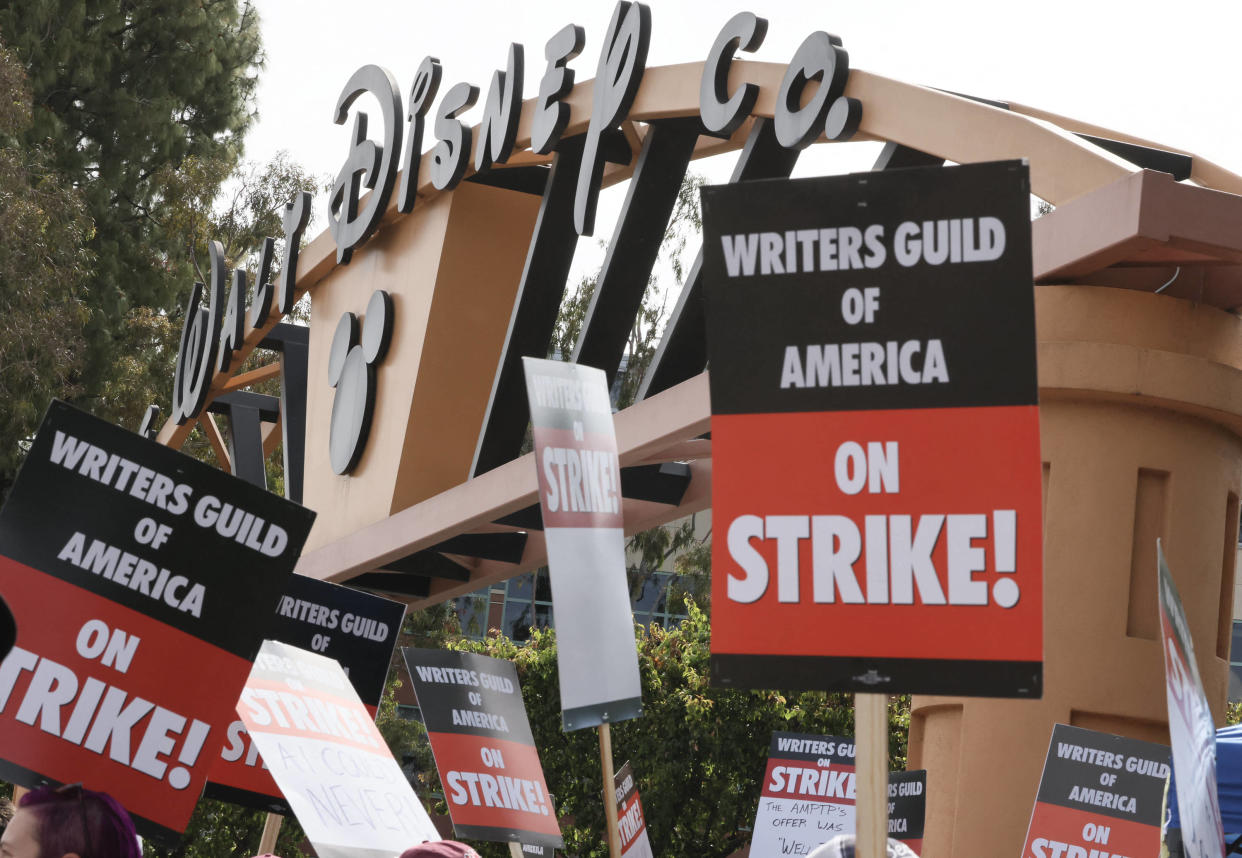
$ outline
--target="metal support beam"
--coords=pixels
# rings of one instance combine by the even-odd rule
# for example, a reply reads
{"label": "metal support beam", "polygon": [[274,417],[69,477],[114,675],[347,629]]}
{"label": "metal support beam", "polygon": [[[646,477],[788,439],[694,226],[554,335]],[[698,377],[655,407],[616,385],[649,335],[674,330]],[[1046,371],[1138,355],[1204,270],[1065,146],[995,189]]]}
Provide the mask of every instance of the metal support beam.
{"label": "metal support beam", "polygon": [[[667,389],[699,374],[707,365],[704,311],[701,284],[702,256],[701,250],[692,266],[677,303],[665,327],[660,343],[638,391],[637,399],[641,400]],[[785,149],[776,141],[771,119],[757,118],[729,181],[735,182],[788,177],[797,161],[799,150]]]}
{"label": "metal support beam", "polygon": [[309,328],[281,322],[260,342],[260,347],[281,352],[281,392],[280,405],[283,418],[283,460],[285,480],[285,497],[297,503],[302,502],[304,480],[309,340]]}
{"label": "metal support beam", "polygon": [[449,539],[434,546],[433,551],[517,564],[521,561],[528,537],[526,532],[512,532],[484,533],[467,533]]}
{"label": "metal support beam", "polygon": [[562,141],[554,156],[525,264],[471,469],[471,474],[476,476],[511,460],[519,454],[529,418],[522,364],[522,356],[546,357],[577,241],[573,223],[573,204],[584,138],[579,136]]}
{"label": "metal support beam", "polygon": [[229,452],[234,476],[266,489],[266,476],[263,449],[262,421],[275,422],[280,418],[279,400],[272,396],[239,391],[234,391],[216,398],[208,407],[209,412],[225,415],[228,419]]}
{"label": "metal support beam", "polygon": [[631,330],[640,307],[680,188],[702,128],[697,118],[653,122],[648,128],[616,227],[572,356],[573,362],[603,369],[610,387],[613,383]]}

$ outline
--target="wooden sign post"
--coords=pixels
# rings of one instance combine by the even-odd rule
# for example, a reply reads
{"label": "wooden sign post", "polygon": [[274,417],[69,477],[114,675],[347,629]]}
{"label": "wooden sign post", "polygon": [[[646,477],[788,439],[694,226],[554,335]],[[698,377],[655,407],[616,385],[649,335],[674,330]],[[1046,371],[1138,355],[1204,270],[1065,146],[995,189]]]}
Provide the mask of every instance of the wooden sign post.
{"label": "wooden sign post", "polygon": [[888,810],[888,737],[887,710],[888,698],[886,694],[856,693],[855,698],[855,719],[856,837],[855,858],[884,858],[886,854]]}
{"label": "wooden sign post", "polygon": [[607,836],[611,858],[621,858],[621,848],[615,796],[614,770],[610,731],[610,723],[604,722],[598,726],[600,750]]}
{"label": "wooden sign post", "polygon": [[274,854],[278,837],[283,821],[283,816],[275,813],[268,813],[260,840],[258,854]]}

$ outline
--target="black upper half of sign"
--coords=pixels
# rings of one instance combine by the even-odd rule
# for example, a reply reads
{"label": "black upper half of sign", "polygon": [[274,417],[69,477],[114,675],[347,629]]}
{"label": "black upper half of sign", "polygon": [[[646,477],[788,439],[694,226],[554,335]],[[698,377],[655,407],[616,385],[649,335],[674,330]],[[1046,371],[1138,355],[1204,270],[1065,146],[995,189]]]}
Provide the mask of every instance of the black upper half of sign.
{"label": "black upper half of sign", "polygon": [[[245,659],[254,658],[314,520],[313,512],[171,449],[54,400],[0,514],[0,554],[161,621]],[[218,513],[226,503],[245,512],[238,520],[260,545],[278,527],[286,533],[284,549],[272,557],[194,521],[199,502]],[[74,469],[51,461],[57,432],[78,442],[98,449],[83,452]],[[179,607],[197,584],[204,590],[199,615]],[[88,456],[106,455],[105,462],[92,470]],[[166,480],[185,489],[161,492]],[[187,508],[176,514],[178,491]],[[134,495],[134,487],[146,482],[149,490]],[[163,577],[165,594],[153,596]],[[274,553],[279,537],[272,537],[271,549]],[[126,470],[125,490],[118,488]]]}
{"label": "black upper half of sign", "polygon": [[905,820],[905,830],[892,832],[903,840],[919,839],[924,835],[926,811],[926,770],[914,770],[912,771],[889,772],[888,778],[889,788],[889,820]]}
{"label": "black upper half of sign", "polygon": [[[427,730],[434,733],[458,733],[507,740],[533,746],[534,741],[515,667],[511,662],[470,653],[403,647],[402,652]],[[506,729],[493,729],[485,724],[494,722],[486,716],[502,718]],[[477,694],[482,698],[478,704],[471,703],[470,694]],[[492,679],[499,679],[501,688],[489,687]]]}
{"label": "black upper half of sign", "polygon": [[[406,608],[404,604],[341,585],[295,574],[291,576],[265,637],[306,650],[311,650],[338,661],[344,669],[363,703],[377,708],[381,700],[393,651]],[[312,645],[318,634],[327,638],[326,646],[318,649]]]}
{"label": "black upper half of sign", "polygon": [[524,374],[528,390],[532,426],[543,428],[571,430],[576,422],[581,424],[583,433],[611,436],[615,433],[607,380],[601,370],[583,365],[553,360],[523,358]]}
{"label": "black upper half of sign", "polygon": [[[1170,749],[1162,745],[1057,723],[1054,728],[1037,798],[1038,802],[1159,826],[1167,771],[1158,768],[1170,763]],[[1136,799],[1134,813],[1123,807],[1110,807],[1110,796],[1124,796]],[[1100,777],[1105,774],[1116,777],[1114,783],[1103,785]],[[1078,799],[1071,799],[1075,787],[1079,790]],[[1147,773],[1140,773],[1139,768],[1147,768]]]}
{"label": "black upper half of sign", "polygon": [[[1029,172],[1023,160],[947,167],[902,169],[798,180],[769,180],[703,188],[704,272],[713,413],[756,413],[1037,404],[1037,387],[1029,205]],[[981,218],[995,218],[1004,226],[1004,251],[993,260],[902,264],[893,250],[901,224],[915,223],[920,241],[926,224],[939,236],[938,221],[948,222],[947,233],[953,235],[952,221],[969,219],[977,242]],[[808,347],[842,355],[863,343],[877,343],[884,352],[883,384],[781,386],[787,348],[792,346],[805,365]],[[729,276],[723,239],[770,232],[769,243],[781,242],[780,268],[785,268],[784,245],[798,231],[815,230],[836,240],[835,270],[821,270],[820,240],[792,241],[795,272],[762,274],[762,236],[754,240],[758,254],[752,276]],[[921,374],[931,339],[940,341],[948,382],[907,383],[901,379],[899,358],[895,383],[890,383],[891,356],[909,341],[910,366]],[[843,227],[865,233],[869,226],[882,229],[883,263],[866,268],[867,246],[852,259],[841,251]],[[871,320],[847,324],[842,309],[844,295],[849,290],[878,289],[878,303]],[[846,259],[863,262],[863,267],[841,267]]]}
{"label": "black upper half of sign", "polygon": [[773,731],[769,748],[769,757],[785,760],[794,760],[815,764],[822,760],[828,760],[834,765],[855,765],[856,751],[854,738],[831,735],[807,734],[781,731]]}

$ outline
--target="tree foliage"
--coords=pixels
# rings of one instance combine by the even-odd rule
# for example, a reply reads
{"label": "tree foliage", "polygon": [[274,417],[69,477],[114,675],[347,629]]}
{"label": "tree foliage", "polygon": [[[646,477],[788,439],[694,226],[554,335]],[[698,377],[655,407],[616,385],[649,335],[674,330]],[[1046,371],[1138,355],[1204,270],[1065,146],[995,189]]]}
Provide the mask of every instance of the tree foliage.
{"label": "tree foliage", "polygon": [[[644,375],[658,347],[660,331],[666,319],[670,292],[658,273],[662,266],[672,275],[675,290],[682,288],[686,272],[684,255],[691,236],[701,234],[701,212],[699,202],[699,189],[706,181],[704,177],[688,172],[681,185],[642,302],[626,342],[618,408],[624,408],[633,403]],[[599,273],[581,278],[567,293],[560,309],[547,356],[568,361],[580,337],[599,277]]]}
{"label": "tree foliage", "polygon": [[[241,136],[253,117],[253,98],[262,57],[257,12],[244,0],[31,0],[0,5],[0,41],[6,42],[28,79],[32,105],[28,122],[9,131],[6,143],[23,153],[39,153],[26,184],[36,192],[50,193],[46,235],[76,238],[56,241],[58,254],[71,249],[81,255],[69,260],[53,260],[56,270],[85,274],[84,285],[67,301],[66,281],[45,271],[32,285],[53,297],[42,299],[60,312],[66,328],[76,327],[76,336],[58,338],[74,347],[51,367],[34,367],[40,380],[23,395],[21,408],[43,413],[50,390],[117,422],[135,425],[147,403],[114,394],[117,380],[125,376],[132,340],[127,334],[135,313],[174,315],[191,281],[192,266],[176,224],[167,223],[161,213],[180,190],[173,177],[193,164],[224,165],[205,200],[214,200],[220,176],[226,174],[239,156]],[[9,477],[15,436],[5,424],[5,449],[0,467]],[[4,229],[6,246],[32,247]],[[51,190],[55,185],[72,190],[76,205]],[[43,319],[33,312],[23,312],[25,319]]]}
{"label": "tree foliage", "polygon": [[[84,283],[94,256],[87,248],[94,230],[81,193],[61,178],[50,165],[52,153],[43,145],[22,142],[33,121],[29,87],[23,70],[11,53],[0,44],[0,301],[0,438],[12,440],[0,446],[0,473],[14,473],[22,452],[16,441],[31,436],[51,396],[72,394],[83,363],[84,340],[81,332],[89,314],[83,299]],[[0,496],[6,482],[0,477]]]}
{"label": "tree foliage", "polygon": [[[643,717],[611,726],[616,767],[630,759],[638,782],[654,854],[668,856],[725,857],[746,843],[756,812],[771,735],[776,730],[853,736],[852,695],[767,690],[743,691],[709,686],[710,623],[705,613],[688,598],[688,619],[677,628],[637,628],[637,644],[644,705]],[[511,660],[516,664],[524,698],[549,789],[555,795],[568,854],[598,858],[607,855],[598,741],[595,729],[562,732],[554,631],[535,629],[524,646],[496,634],[483,641],[459,641],[452,648]],[[894,768],[904,768],[909,717],[909,698],[895,698],[890,704],[890,761]],[[481,846],[482,855],[504,858],[502,846]]]}

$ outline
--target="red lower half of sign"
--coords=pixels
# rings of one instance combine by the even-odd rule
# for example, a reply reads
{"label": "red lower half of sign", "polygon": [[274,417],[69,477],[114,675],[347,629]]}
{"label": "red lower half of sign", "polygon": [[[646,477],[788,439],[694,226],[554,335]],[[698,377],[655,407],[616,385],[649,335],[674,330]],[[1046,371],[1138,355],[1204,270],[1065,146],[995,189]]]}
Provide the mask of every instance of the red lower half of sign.
{"label": "red lower half of sign", "polygon": [[822,802],[853,807],[856,801],[855,767],[837,764],[820,766],[807,761],[773,758],[768,759],[761,795],[766,798],[781,798],[804,801]]}
{"label": "red lower half of sign", "polygon": [[[899,688],[884,681],[885,670],[901,673],[907,660],[956,670],[965,662],[993,662],[1000,674],[1018,673],[1023,688],[1042,659],[1042,539],[1038,409],[1032,406],[713,416],[713,654],[726,666],[758,656],[763,671],[778,667],[777,659],[835,659],[826,665],[838,679],[851,669],[863,676],[874,670],[875,688]],[[830,676],[808,687],[833,687]],[[816,662],[800,662],[801,672]]]}
{"label": "red lower half of sign", "polygon": [[1156,855],[1159,850],[1159,827],[1037,801],[1023,852],[1023,858],[1113,858],[1117,856],[1135,856]]}
{"label": "red lower half of sign", "polygon": [[621,840],[622,852],[628,852],[646,828],[639,794],[635,791],[624,801],[618,807],[618,827]]}
{"label": "red lower half of sign", "polygon": [[149,617],[9,559],[0,557],[0,589],[13,611],[18,625],[17,645],[0,667],[0,755],[27,787],[38,781],[79,782],[112,794],[156,836],[183,830],[200,794],[206,774],[223,740],[224,726],[234,719],[233,702],[250,670],[250,663]]}
{"label": "red lower half of sign", "polygon": [[[466,827],[491,829],[495,836],[475,835],[487,839],[508,840],[513,839],[543,845],[560,845],[560,831],[554,807],[549,797],[537,751],[534,746],[489,737],[451,733],[428,733],[455,830],[464,836]],[[535,834],[555,838],[556,844],[534,839]]]}

